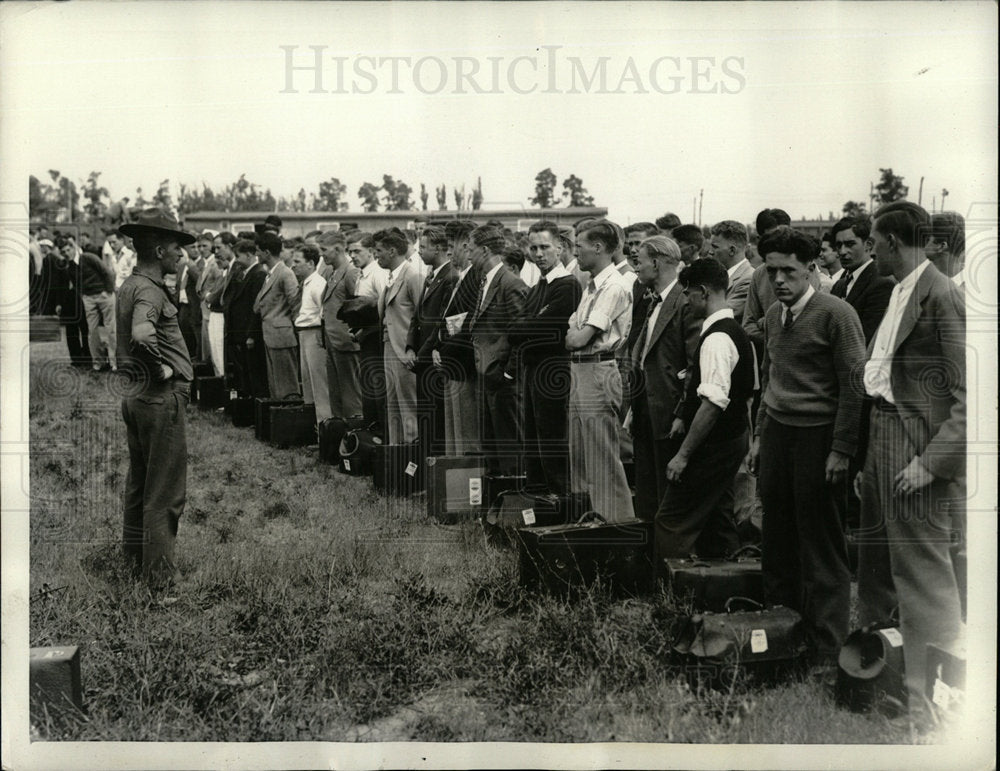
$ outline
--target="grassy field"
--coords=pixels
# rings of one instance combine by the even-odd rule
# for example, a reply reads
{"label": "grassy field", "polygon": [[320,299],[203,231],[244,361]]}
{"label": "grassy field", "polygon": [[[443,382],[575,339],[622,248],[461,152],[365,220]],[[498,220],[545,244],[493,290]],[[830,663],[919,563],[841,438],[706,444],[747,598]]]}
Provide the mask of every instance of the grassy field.
{"label": "grassy field", "polygon": [[369,480],[343,476],[318,461],[316,448],[279,450],[254,440],[251,429],[234,429],[223,415],[190,408],[188,498],[176,548],[184,580],[173,605],[156,605],[124,572],[120,554],[120,501],[127,456],[119,399],[107,375],[75,372],[63,360],[63,344],[33,344],[31,364],[31,646],[80,644],[87,713],[36,709],[32,716],[39,738],[55,740],[159,741],[468,741],[774,743],[909,743],[909,730],[898,722],[839,710],[818,685],[800,681],[752,690],[741,684],[726,693],[694,693],[668,664],[667,597],[613,601],[596,592],[574,604],[521,595],[513,552],[487,546],[477,525],[441,526],[426,518],[421,501],[389,501],[375,495]]}

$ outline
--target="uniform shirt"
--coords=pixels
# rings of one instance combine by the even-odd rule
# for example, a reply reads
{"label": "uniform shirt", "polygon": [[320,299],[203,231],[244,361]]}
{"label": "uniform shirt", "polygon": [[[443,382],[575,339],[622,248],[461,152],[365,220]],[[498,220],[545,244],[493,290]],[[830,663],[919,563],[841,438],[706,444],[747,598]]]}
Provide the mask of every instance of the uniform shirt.
{"label": "uniform shirt", "polygon": [[582,329],[589,324],[598,330],[587,345],[573,353],[587,355],[616,352],[627,340],[631,324],[632,292],[626,280],[618,271],[614,264],[610,264],[588,282],[577,309],[569,318],[569,328]]}
{"label": "uniform shirt", "polygon": [[[168,290],[163,282],[142,274],[140,268],[136,268],[119,290],[116,312],[117,336],[117,358],[120,370],[127,372],[138,381],[161,379],[160,363],[172,368],[174,379],[189,381],[193,380],[193,371],[187,347],[179,328],[176,308],[170,300]],[[154,334],[133,340],[133,327],[145,321],[152,322]]]}
{"label": "uniform shirt", "polygon": [[389,277],[388,271],[380,267],[374,259],[367,265],[361,269],[361,275],[357,283],[356,292],[356,297],[370,297],[377,299],[382,295],[388,283]]}
{"label": "uniform shirt", "polygon": [[326,284],[326,280],[316,271],[315,271],[304,279],[302,287],[302,296],[300,310],[294,322],[295,327],[302,329],[320,326],[322,310],[322,299]]}
{"label": "uniform shirt", "polygon": [[891,387],[892,354],[894,350],[901,320],[917,282],[930,263],[926,259],[893,288],[885,314],[875,336],[870,359],[866,362],[864,370],[864,383],[866,392],[872,397],[880,397],[895,405],[895,402]]}
{"label": "uniform shirt", "polygon": [[[730,335],[722,332],[714,332],[703,339],[699,356],[699,365],[701,381],[696,393],[724,411],[730,404],[731,378],[739,359],[739,353]],[[715,323],[724,318],[735,318],[733,310],[729,308],[724,308],[708,316],[704,321],[702,327],[702,334]]]}

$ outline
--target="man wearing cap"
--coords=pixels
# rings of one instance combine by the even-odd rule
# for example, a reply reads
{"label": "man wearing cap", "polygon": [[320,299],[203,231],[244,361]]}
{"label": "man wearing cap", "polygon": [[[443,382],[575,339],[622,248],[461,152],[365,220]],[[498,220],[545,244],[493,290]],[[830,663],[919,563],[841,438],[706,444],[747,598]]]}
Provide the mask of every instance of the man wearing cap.
{"label": "man wearing cap", "polygon": [[117,306],[117,358],[120,369],[129,375],[133,385],[123,400],[122,413],[126,425],[130,462],[125,488],[123,540],[124,552],[138,575],[140,571],[153,589],[167,588],[175,579],[174,544],[186,497],[186,463],[185,413],[193,371],[188,351],[178,324],[177,312],[164,283],[165,276],[176,272],[182,246],[192,243],[195,237],[183,231],[171,216],[154,207],[138,214],[135,222],[121,226],[120,233],[133,239],[138,262],[119,290]]}

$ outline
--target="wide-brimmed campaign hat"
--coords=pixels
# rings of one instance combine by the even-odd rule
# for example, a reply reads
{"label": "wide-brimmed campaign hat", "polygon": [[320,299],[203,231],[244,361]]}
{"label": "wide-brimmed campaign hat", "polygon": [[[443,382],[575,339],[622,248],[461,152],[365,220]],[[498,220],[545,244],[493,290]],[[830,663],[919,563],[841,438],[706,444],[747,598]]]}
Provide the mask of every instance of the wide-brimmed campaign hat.
{"label": "wide-brimmed campaign hat", "polygon": [[132,237],[144,232],[151,232],[176,237],[179,245],[183,246],[196,242],[196,236],[183,230],[172,215],[158,208],[153,207],[143,210],[136,215],[134,221],[119,227],[118,231],[121,235]]}

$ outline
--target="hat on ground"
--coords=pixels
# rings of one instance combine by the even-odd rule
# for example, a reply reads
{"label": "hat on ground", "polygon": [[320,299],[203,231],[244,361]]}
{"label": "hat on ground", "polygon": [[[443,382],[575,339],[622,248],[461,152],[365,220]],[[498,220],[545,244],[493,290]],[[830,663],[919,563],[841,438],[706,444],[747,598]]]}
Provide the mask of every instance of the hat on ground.
{"label": "hat on ground", "polygon": [[183,230],[174,217],[160,209],[155,207],[143,210],[136,215],[134,221],[121,226],[118,231],[121,235],[132,237],[145,232],[157,233],[163,235],[176,236],[178,244],[182,246],[194,243],[196,239],[194,235]]}

